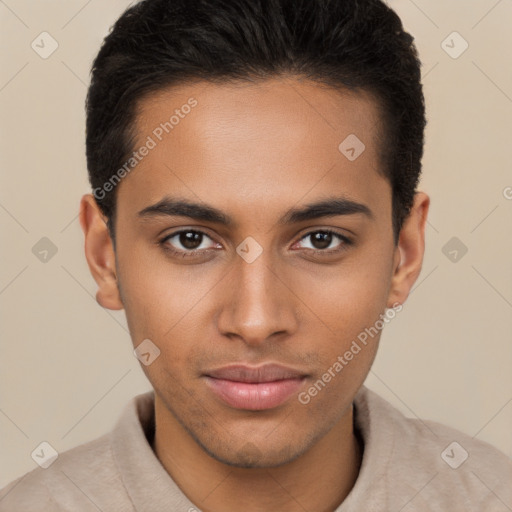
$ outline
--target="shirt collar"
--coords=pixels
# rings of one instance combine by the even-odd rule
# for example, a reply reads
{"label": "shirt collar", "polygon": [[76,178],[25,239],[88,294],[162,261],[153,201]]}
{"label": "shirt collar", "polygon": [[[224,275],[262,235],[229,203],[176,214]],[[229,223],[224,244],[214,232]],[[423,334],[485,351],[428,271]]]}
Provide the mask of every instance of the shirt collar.
{"label": "shirt collar", "polygon": [[[155,428],[154,417],[154,390],[133,397],[128,403],[110,435],[110,439],[115,461],[124,484],[136,510],[142,512],[148,512],[156,510],[196,510],[159,461],[151,447]],[[354,398],[354,427],[363,441],[363,454],[361,467],[355,484],[347,497],[335,512],[345,512],[356,510],[361,503],[365,503],[375,490],[374,486],[385,476],[387,467],[392,457],[395,441],[394,428],[383,428],[386,418],[379,418],[378,409],[384,412],[387,404],[383,399],[363,385]],[[380,503],[384,510],[386,504]]]}
{"label": "shirt collar", "polygon": [[194,507],[167,472],[154,453],[148,439],[152,440],[154,433],[154,390],[133,397],[123,411],[116,425],[109,436],[116,464],[126,489],[135,508],[139,512],[151,512],[157,510],[187,510]]}

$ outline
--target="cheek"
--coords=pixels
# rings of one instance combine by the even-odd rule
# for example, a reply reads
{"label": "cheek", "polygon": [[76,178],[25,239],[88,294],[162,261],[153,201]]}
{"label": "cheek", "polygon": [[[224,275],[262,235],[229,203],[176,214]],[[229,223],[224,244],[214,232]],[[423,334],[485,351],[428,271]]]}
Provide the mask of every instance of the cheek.
{"label": "cheek", "polygon": [[324,269],[314,276],[304,274],[296,281],[297,293],[303,301],[305,307],[316,314],[311,316],[311,321],[328,328],[335,337],[339,334],[342,339],[346,340],[355,336],[362,330],[374,324],[385,309],[391,280],[388,269],[388,262],[383,259],[359,258],[355,257],[336,267],[330,268],[328,272]]}
{"label": "cheek", "polygon": [[118,260],[118,270],[123,302],[132,338],[148,337],[164,341],[175,334],[182,324],[186,324],[195,313],[196,308],[200,310],[202,301],[216,282],[215,273],[206,271],[199,272],[197,266],[176,265],[171,263],[161,254],[156,257],[152,257],[154,252],[132,251],[123,253],[124,257]]}
{"label": "cheek", "polygon": [[[317,406],[321,410],[322,404],[331,403],[341,404],[344,396],[355,393],[366,377],[376,355],[381,332],[381,315],[385,312],[390,279],[385,260],[360,261],[355,258],[345,265],[340,265],[327,276],[323,273],[321,279],[301,278],[298,283],[302,289],[300,296],[306,298],[304,310],[307,316],[303,319],[301,340],[305,343],[300,348],[304,353],[315,349],[319,362],[310,387],[306,391],[304,398],[313,411]],[[317,345],[311,347],[312,339]]]}

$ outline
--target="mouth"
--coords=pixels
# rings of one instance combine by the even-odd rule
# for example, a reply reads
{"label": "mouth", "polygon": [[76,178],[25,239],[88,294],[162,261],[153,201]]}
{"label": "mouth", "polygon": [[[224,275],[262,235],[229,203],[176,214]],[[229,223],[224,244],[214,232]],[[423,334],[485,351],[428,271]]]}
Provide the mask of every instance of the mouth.
{"label": "mouth", "polygon": [[307,376],[304,372],[292,368],[274,364],[266,364],[258,367],[253,367],[245,365],[233,365],[209,371],[204,374],[205,381],[211,391],[226,404],[235,409],[254,410],[265,410],[275,408],[287,401],[290,397],[297,393],[302,386]]}

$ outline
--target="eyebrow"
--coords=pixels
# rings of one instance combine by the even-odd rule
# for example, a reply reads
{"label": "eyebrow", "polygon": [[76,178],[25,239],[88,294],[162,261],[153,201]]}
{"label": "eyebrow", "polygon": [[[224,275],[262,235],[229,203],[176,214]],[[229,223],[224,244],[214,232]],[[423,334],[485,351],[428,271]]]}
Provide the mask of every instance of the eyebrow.
{"label": "eyebrow", "polygon": [[[231,226],[235,223],[232,218],[217,208],[207,205],[191,202],[187,200],[166,197],[158,202],[141,210],[138,214],[139,218],[147,219],[162,216],[181,216],[200,221],[216,223],[226,226]],[[279,224],[292,224],[324,217],[346,215],[362,214],[370,219],[374,219],[373,213],[367,205],[342,197],[333,197],[288,210],[278,221]]]}

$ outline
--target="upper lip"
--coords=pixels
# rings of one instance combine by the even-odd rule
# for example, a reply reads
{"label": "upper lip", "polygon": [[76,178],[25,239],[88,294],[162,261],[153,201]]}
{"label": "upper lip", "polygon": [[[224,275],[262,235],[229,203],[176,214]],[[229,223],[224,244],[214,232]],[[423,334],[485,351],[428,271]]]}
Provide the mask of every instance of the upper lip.
{"label": "upper lip", "polygon": [[306,374],[298,370],[288,367],[276,364],[266,364],[256,367],[239,364],[235,364],[208,371],[206,375],[213,378],[238,382],[251,383],[259,383],[272,382],[281,380],[303,378]]}

